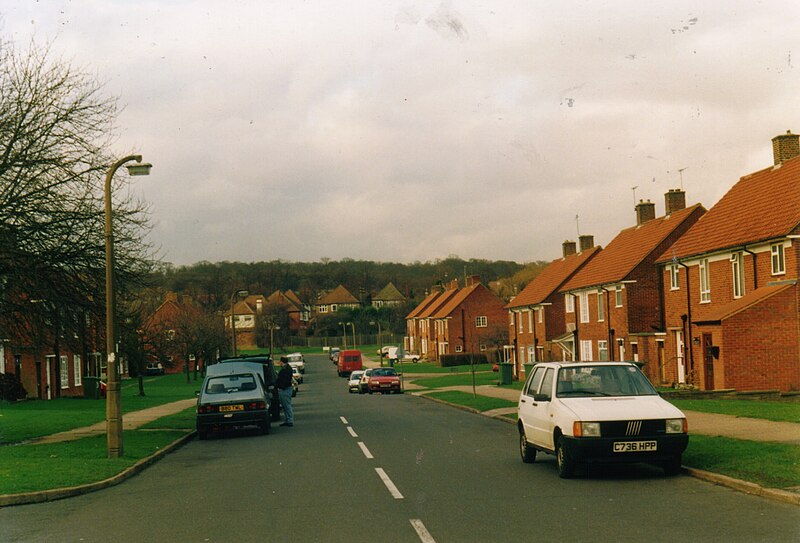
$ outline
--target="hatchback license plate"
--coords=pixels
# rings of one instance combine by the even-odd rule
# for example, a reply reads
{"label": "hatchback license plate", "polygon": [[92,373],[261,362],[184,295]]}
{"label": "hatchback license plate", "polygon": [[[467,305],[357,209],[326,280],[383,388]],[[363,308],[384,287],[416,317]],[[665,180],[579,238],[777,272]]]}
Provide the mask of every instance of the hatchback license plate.
{"label": "hatchback license plate", "polygon": [[220,412],[242,411],[244,410],[244,406],[240,404],[235,404],[237,405],[226,405],[220,406]]}
{"label": "hatchback license plate", "polygon": [[613,450],[615,453],[634,452],[642,452],[657,451],[657,441],[653,440],[654,441],[644,441],[622,442],[613,442]]}

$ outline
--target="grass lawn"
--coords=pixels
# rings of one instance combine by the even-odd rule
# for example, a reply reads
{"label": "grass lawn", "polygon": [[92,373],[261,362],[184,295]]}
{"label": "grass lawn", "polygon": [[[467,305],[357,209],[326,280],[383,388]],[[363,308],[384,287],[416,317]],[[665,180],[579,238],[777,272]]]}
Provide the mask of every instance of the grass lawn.
{"label": "grass lawn", "polygon": [[196,408],[192,407],[175,414],[166,416],[150,422],[141,426],[140,429],[158,429],[181,430],[194,430],[196,426]]}
{"label": "grass lawn", "polygon": [[51,444],[0,447],[0,494],[10,494],[74,486],[103,480],[116,474],[176,440],[186,433],[181,431],[161,431],[157,432],[136,430],[123,432],[124,457],[111,459],[107,458],[107,444],[105,435],[94,436],[74,441]]}
{"label": "grass lawn", "polygon": [[[0,443],[13,443],[36,437],[90,425],[104,420],[106,415],[106,403],[104,399],[99,400],[80,398],[62,398],[50,400],[32,400],[12,403],[0,401]],[[138,395],[138,380],[134,379],[123,381],[121,392],[122,396],[121,401],[123,413],[139,410],[182,399],[193,397],[200,386],[200,381],[194,381],[192,375],[187,385],[185,374],[145,377],[144,387],[146,396],[142,397]]]}
{"label": "grass lawn", "polygon": [[765,419],[775,421],[800,422],[800,403],[782,402],[754,401],[749,400],[705,399],[690,400],[680,399],[670,399],[669,401],[681,409],[711,413],[726,414],[741,417],[748,417]]}
{"label": "grass lawn", "polygon": [[[446,367],[440,367],[438,364],[426,362],[419,362],[417,363],[402,363],[403,373],[411,373],[415,374],[420,373],[442,374],[465,373],[470,373],[472,368],[468,365]],[[476,364],[474,367],[476,372],[480,372],[491,371],[493,365],[489,364]],[[399,370],[401,365],[396,363],[396,366]]]}
{"label": "grass lawn", "polygon": [[516,407],[517,403],[497,398],[488,397],[479,395],[476,397],[469,393],[458,391],[443,391],[426,394],[427,396],[451,403],[469,407],[481,411],[487,411],[501,408]]}
{"label": "grass lawn", "polygon": [[683,465],[756,483],[769,488],[786,488],[800,485],[800,447],[788,444],[739,440],[722,437],[715,437],[692,434],[686,451],[683,456]]}
{"label": "grass lawn", "polygon": [[[416,378],[412,380],[414,384],[428,388],[438,388],[450,386],[470,386],[473,384],[471,371],[466,373],[450,374],[442,374],[438,376],[434,376],[422,378]],[[475,372],[475,385],[496,385],[498,381],[498,374],[490,371]]]}

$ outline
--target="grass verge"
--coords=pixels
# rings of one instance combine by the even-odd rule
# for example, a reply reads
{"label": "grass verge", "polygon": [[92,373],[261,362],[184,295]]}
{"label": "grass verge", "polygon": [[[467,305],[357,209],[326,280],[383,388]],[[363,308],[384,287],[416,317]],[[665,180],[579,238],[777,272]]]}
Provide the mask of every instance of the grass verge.
{"label": "grass verge", "polygon": [[182,431],[151,432],[136,430],[124,432],[124,457],[111,459],[106,457],[106,435],[100,435],[62,443],[0,447],[0,494],[12,494],[75,486],[103,480],[119,473],[186,434]]}
{"label": "grass verge", "polygon": [[[429,388],[438,388],[452,386],[472,386],[473,382],[472,372],[451,374],[412,379],[413,384]],[[498,374],[490,371],[486,372],[475,372],[475,386],[486,385],[496,385],[498,381]]]}
{"label": "grass verge", "polygon": [[691,434],[689,444],[683,456],[683,464],[690,467],[729,476],[738,479],[752,482],[770,488],[785,488],[800,486],[800,446],[780,443],[747,441],[721,437],[715,437]]}
{"label": "grass verge", "polygon": [[680,409],[710,413],[725,414],[740,417],[746,417],[759,418],[773,421],[796,422],[800,421],[800,403],[743,400],[701,399],[694,400],[678,399],[670,399],[669,401]]}
{"label": "grass verge", "polygon": [[502,408],[516,407],[517,403],[506,400],[483,396],[473,396],[472,394],[459,391],[444,391],[440,392],[433,392],[425,395],[434,398],[450,403],[464,406],[472,408],[482,412]]}
{"label": "grass verge", "polygon": [[194,430],[196,426],[196,408],[192,407],[178,413],[160,418],[140,426],[139,429],[146,430]]}
{"label": "grass verge", "polygon": [[[471,373],[471,366],[467,365],[447,367],[442,367],[437,364],[426,362],[420,362],[416,363],[402,363],[403,373],[416,374],[428,373],[435,374]],[[476,372],[482,372],[491,371],[492,364],[476,364],[474,367]],[[399,370],[401,365],[396,363],[396,366]]]}

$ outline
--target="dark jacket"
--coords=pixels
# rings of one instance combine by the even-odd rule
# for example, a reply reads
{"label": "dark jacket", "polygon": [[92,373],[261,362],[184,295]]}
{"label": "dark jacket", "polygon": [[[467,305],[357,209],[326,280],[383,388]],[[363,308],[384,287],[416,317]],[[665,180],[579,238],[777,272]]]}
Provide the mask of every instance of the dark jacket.
{"label": "dark jacket", "polygon": [[282,389],[292,388],[292,382],[293,374],[291,366],[287,365],[283,365],[278,373],[276,384],[277,388]]}

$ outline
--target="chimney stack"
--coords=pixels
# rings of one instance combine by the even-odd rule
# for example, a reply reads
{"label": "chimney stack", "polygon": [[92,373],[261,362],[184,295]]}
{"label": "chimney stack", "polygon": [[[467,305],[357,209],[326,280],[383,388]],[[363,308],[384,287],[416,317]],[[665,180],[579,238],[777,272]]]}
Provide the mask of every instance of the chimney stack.
{"label": "chimney stack", "polygon": [[579,235],[579,243],[580,251],[590,250],[594,246],[594,241],[592,235]]}
{"label": "chimney stack", "polygon": [[466,279],[467,286],[469,286],[481,283],[480,276],[481,275],[472,275]]}
{"label": "chimney stack", "polygon": [[665,195],[665,214],[669,215],[676,211],[682,210],[686,208],[685,193],[682,189],[670,189]]}
{"label": "chimney stack", "polygon": [[799,155],[800,155],[800,135],[792,134],[790,130],[787,130],[786,134],[779,135],[772,139],[773,147],[774,164],[777,165],[782,163]]}
{"label": "chimney stack", "polygon": [[655,205],[649,201],[640,200],[635,209],[636,209],[637,225],[641,225],[651,220],[655,219]]}
{"label": "chimney stack", "polygon": [[576,253],[576,242],[567,240],[562,243],[563,256],[566,257]]}

